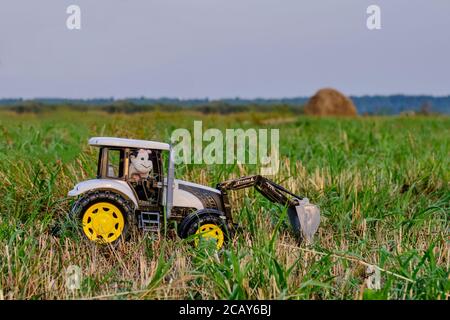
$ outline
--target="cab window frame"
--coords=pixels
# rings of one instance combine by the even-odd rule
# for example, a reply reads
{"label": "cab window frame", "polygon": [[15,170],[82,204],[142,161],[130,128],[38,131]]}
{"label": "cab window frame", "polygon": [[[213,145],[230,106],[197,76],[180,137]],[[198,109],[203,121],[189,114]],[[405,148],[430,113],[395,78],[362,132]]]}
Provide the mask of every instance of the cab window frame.
{"label": "cab window frame", "polygon": [[[98,178],[120,179],[124,179],[126,169],[124,167],[125,162],[126,150],[123,148],[116,148],[104,147],[100,149],[99,160],[99,165],[97,174]],[[117,164],[118,166],[118,170],[117,175],[113,176],[109,175],[110,153],[110,151],[116,152],[119,151],[119,160]]]}

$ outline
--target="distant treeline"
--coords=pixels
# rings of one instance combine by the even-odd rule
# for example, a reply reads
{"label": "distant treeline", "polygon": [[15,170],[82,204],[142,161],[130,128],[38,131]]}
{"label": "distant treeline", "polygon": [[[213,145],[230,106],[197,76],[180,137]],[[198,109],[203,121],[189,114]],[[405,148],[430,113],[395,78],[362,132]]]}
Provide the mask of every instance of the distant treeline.
{"label": "distant treeline", "polygon": [[0,110],[4,110],[13,111],[17,113],[38,113],[54,111],[62,109],[71,110],[82,112],[90,111],[101,111],[109,113],[132,113],[156,111],[174,112],[179,111],[191,111],[200,112],[206,114],[215,113],[226,114],[255,111],[262,112],[278,112],[303,113],[303,106],[299,105],[276,104],[256,105],[258,104],[234,105],[221,101],[214,101],[209,103],[189,106],[190,105],[182,105],[166,103],[142,104],[137,104],[127,100],[119,101],[115,101],[109,104],[100,105],[86,104],[63,103],[59,104],[49,104],[34,100],[29,101],[23,101],[8,105],[0,105]]}
{"label": "distant treeline", "polygon": [[[128,113],[142,112],[158,110],[171,111],[189,110],[207,113],[220,113],[224,114],[251,111],[289,111],[299,113],[303,112],[303,107],[308,101],[307,97],[275,99],[242,99],[238,98],[214,100],[204,99],[187,99],[165,98],[153,99],[141,97],[118,100],[112,98],[100,99],[73,99],[45,98],[29,100],[17,99],[0,99],[0,108],[4,108],[18,112],[40,112],[57,109],[62,107],[82,111],[95,109],[111,113],[123,112]],[[416,112],[422,112],[450,114],[450,96],[437,97],[424,95],[418,96],[393,95],[389,96],[350,96],[356,106],[359,114],[382,115]]]}

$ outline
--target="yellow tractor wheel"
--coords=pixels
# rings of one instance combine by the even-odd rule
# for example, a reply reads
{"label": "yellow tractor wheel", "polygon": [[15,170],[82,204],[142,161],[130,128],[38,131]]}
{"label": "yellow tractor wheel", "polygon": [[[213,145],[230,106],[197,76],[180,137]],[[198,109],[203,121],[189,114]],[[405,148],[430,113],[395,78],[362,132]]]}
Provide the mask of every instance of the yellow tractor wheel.
{"label": "yellow tractor wheel", "polygon": [[81,226],[81,231],[86,238],[90,241],[101,244],[116,244],[122,239],[126,239],[128,235],[128,220],[133,214],[133,209],[127,200],[120,195],[107,191],[93,191],[85,194],[76,202],[72,210],[72,217],[77,218]]}
{"label": "yellow tractor wheel", "polygon": [[179,227],[178,233],[181,238],[186,238],[193,237],[193,243],[196,247],[200,246],[203,241],[214,241],[216,249],[218,250],[222,249],[227,242],[229,237],[229,231],[223,215],[220,211],[211,209],[204,209],[197,212],[194,212],[184,218]]}
{"label": "yellow tractor wheel", "polygon": [[204,224],[199,227],[196,233],[198,236],[195,240],[195,246],[199,246],[200,241],[204,240],[209,241],[213,240],[216,244],[216,247],[218,250],[222,248],[224,243],[225,236],[220,226],[210,223],[206,223],[208,224]]}
{"label": "yellow tractor wheel", "polygon": [[118,239],[121,235],[124,229],[125,223],[124,215],[118,207],[113,204],[106,202],[98,202],[87,208],[82,217],[82,228],[84,233],[89,240],[102,242],[111,243]]}

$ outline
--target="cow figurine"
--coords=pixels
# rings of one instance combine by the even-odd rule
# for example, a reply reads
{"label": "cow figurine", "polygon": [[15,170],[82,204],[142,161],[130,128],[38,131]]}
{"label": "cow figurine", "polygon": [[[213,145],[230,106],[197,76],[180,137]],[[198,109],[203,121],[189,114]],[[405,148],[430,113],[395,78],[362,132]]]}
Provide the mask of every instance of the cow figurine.
{"label": "cow figurine", "polygon": [[152,172],[153,168],[153,164],[151,158],[150,159],[151,154],[151,150],[140,149],[130,154],[129,177],[130,181],[134,182],[138,182],[149,177],[150,172]]}

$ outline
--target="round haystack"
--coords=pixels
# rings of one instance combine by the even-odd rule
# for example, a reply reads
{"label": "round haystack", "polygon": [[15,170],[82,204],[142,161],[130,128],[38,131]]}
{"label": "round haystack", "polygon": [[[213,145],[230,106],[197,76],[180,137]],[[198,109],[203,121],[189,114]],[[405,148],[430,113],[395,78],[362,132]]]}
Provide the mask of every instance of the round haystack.
{"label": "round haystack", "polygon": [[305,107],[305,113],[311,115],[316,115],[325,116],[329,115],[334,116],[357,116],[357,110],[355,106],[351,100],[347,97],[338,91],[334,89],[329,88],[325,88],[320,90],[312,97],[310,99]]}

